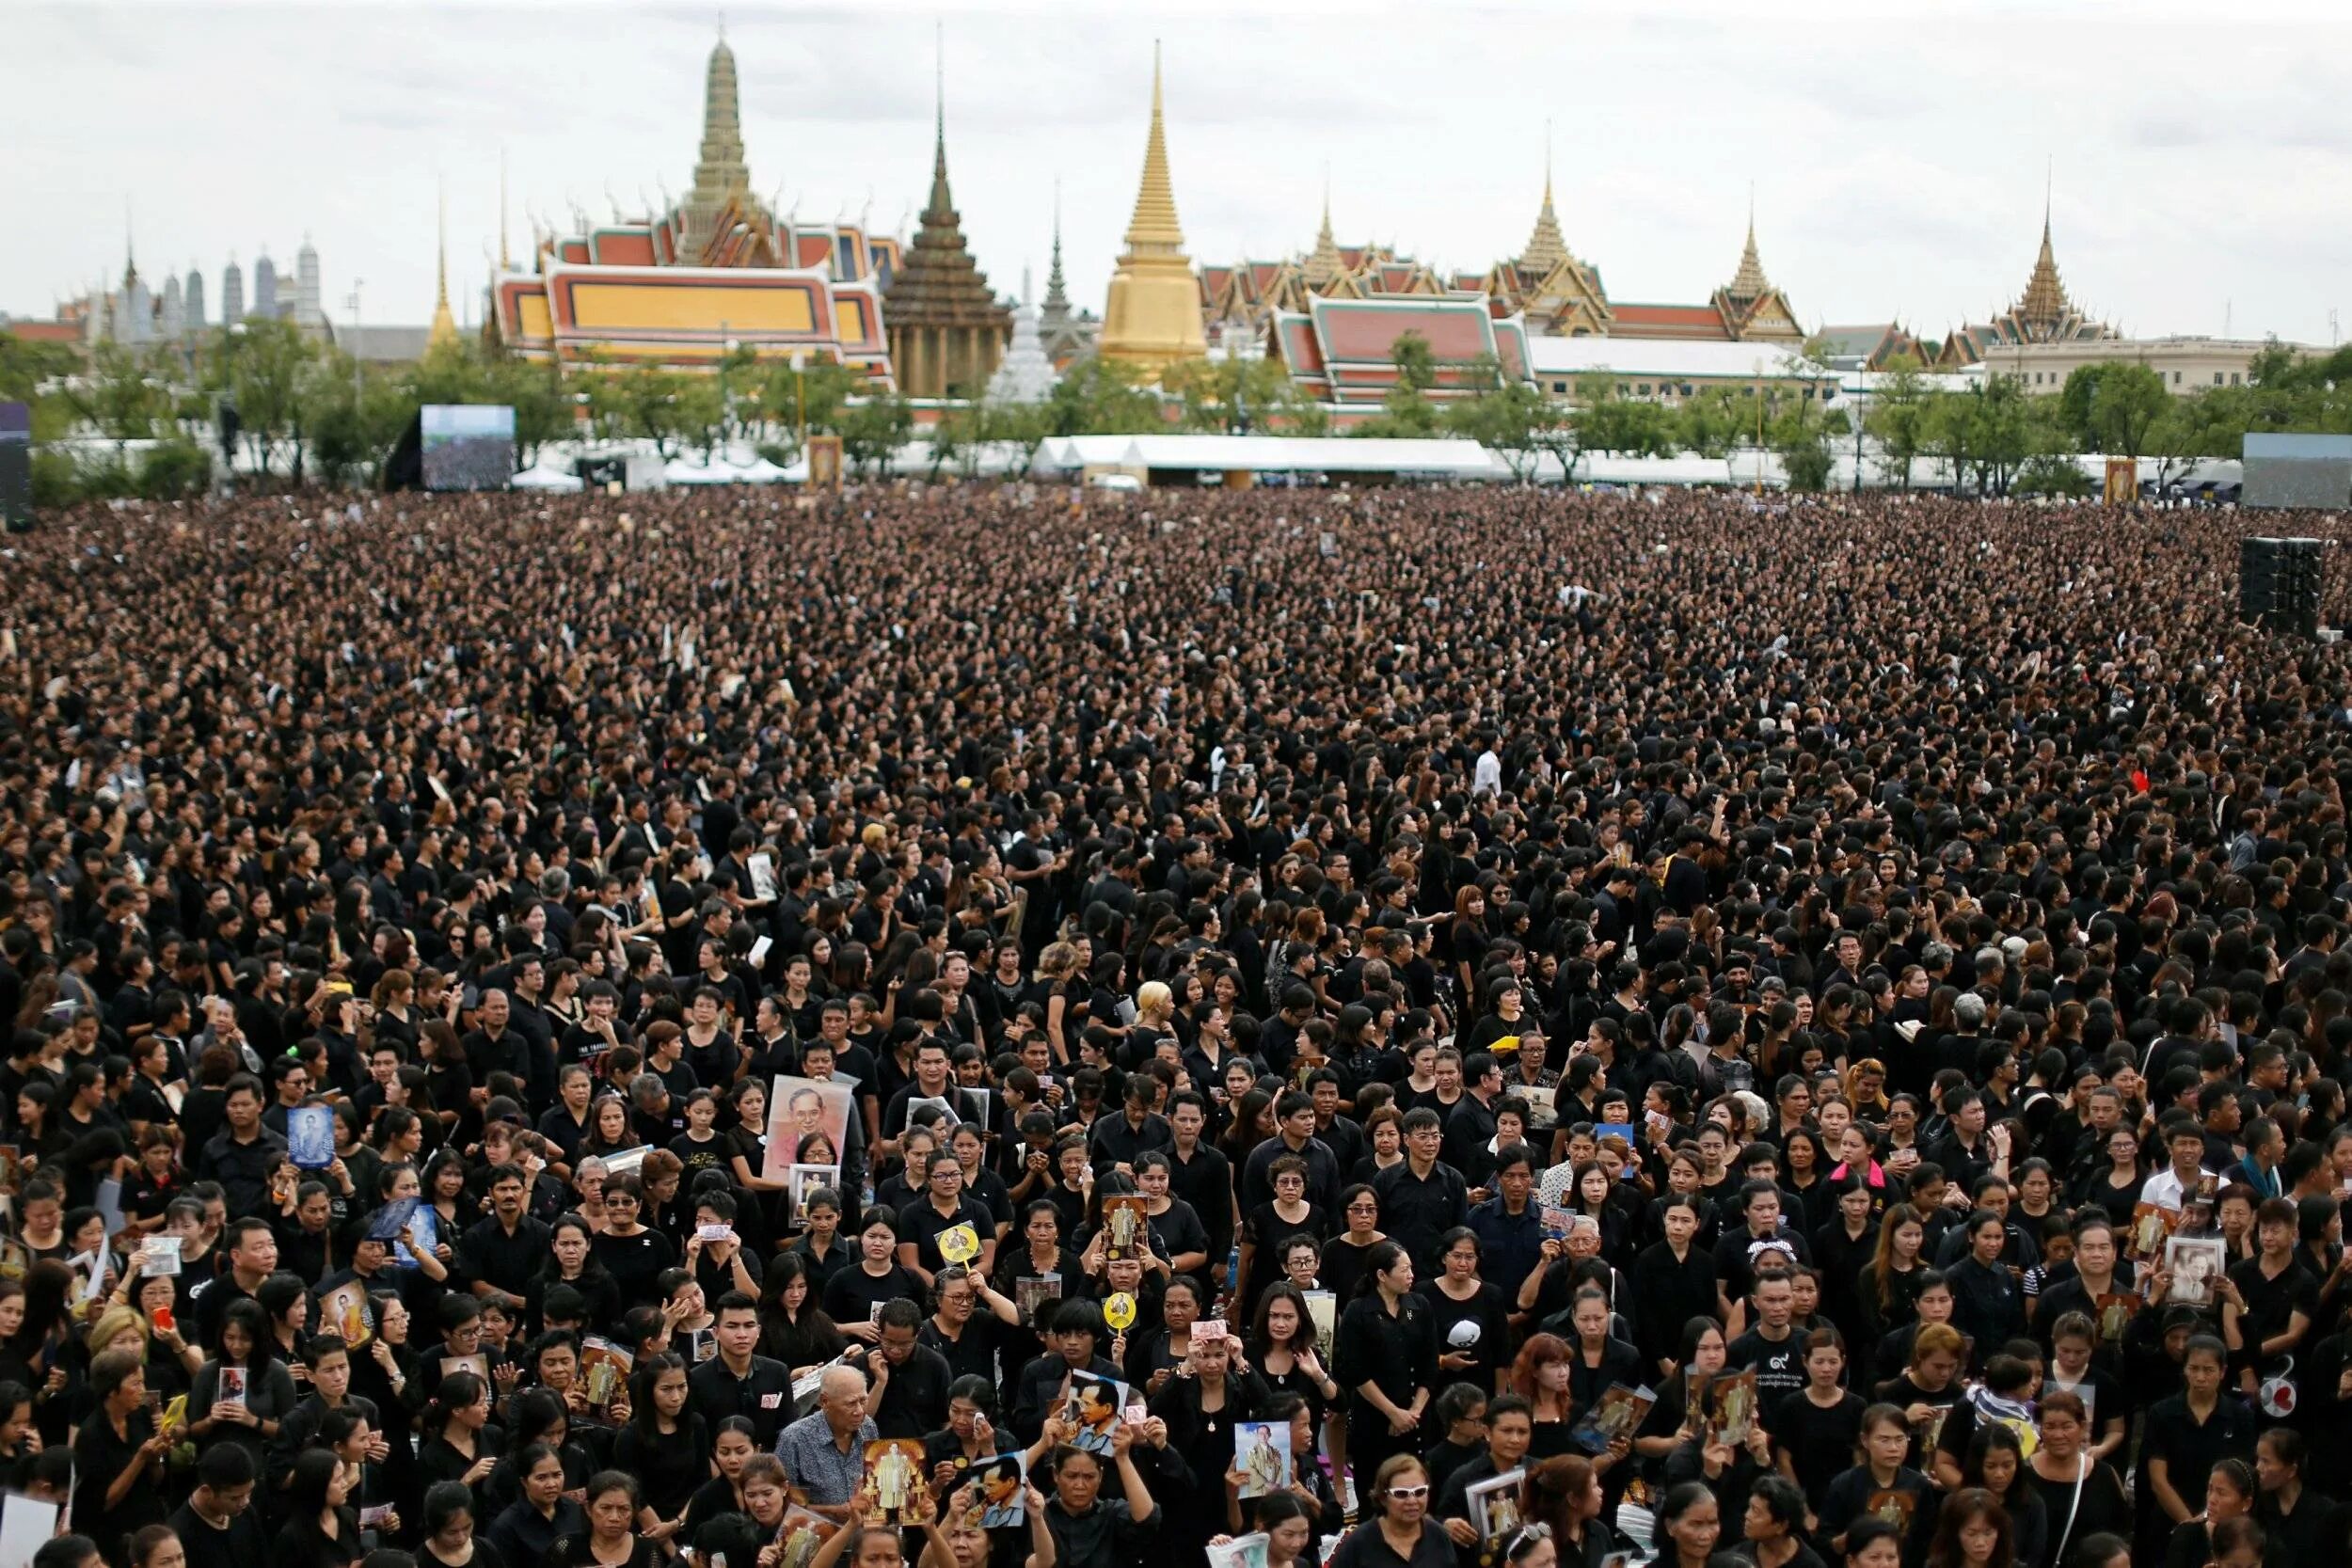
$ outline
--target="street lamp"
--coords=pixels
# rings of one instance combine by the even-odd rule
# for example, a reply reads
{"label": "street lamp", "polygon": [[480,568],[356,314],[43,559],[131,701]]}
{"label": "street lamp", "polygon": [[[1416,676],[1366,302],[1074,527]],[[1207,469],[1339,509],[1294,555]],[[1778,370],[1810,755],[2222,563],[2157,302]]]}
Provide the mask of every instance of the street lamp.
{"label": "street lamp", "polygon": [[807,439],[807,427],[805,414],[804,383],[805,351],[796,348],[791,355],[790,363],[795,377],[797,441],[799,449],[804,457]]}
{"label": "street lamp", "polygon": [[362,386],[360,365],[361,331],[361,292],[365,279],[354,277],[349,301],[352,316],[353,336],[350,347],[355,370],[355,399],[360,395]]}

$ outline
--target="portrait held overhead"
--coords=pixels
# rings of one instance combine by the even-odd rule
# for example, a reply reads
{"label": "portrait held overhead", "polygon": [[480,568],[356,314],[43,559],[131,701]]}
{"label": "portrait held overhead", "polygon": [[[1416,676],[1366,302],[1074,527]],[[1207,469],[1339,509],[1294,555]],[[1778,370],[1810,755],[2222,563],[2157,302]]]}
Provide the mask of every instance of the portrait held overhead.
{"label": "portrait held overhead", "polygon": [[[77,193],[42,246],[0,247],[0,293],[53,302],[0,330],[0,1568],[2346,1568],[2352,1560],[2352,349],[2312,339],[2313,240],[2265,162],[2177,132],[2179,59],[2223,57],[2172,17],[2036,16],[2036,50],[1975,0],[1926,13],[1571,17],[1544,8],[1157,16],[1070,0],[1099,92],[1041,79],[1034,16],[766,6],[712,17],[186,3],[135,13],[27,7],[11,103],[109,104],[106,125],[16,149],[37,187]],[[1586,133],[1543,129],[1574,59],[1581,124],[1644,123],[1626,167],[1707,137],[1675,211],[1748,203],[1730,283],[1628,297],[1601,278],[1700,277]],[[2031,162],[2040,244],[1979,167],[1976,224],[1891,208],[1840,232],[1830,139],[1890,163]],[[144,276],[86,198],[136,175],[183,193],[135,209],[216,250],[330,187],[296,261]],[[1734,91],[2001,52],[1973,140],[1879,92],[1806,91],[1804,132],[1726,106]],[[371,303],[431,325],[373,325],[333,259],[415,220],[412,44],[433,50],[451,184],[428,276],[371,249]],[[1297,171],[1410,76],[1375,196],[1465,254],[1343,240],[1345,170]],[[272,176],[225,188],[141,118],[178,81],[236,80]],[[2283,41],[2249,18],[2227,46],[2290,127],[2328,123],[2352,15]],[[2068,291],[2057,242],[2138,319],[2185,276],[2249,276],[2223,335],[2135,338]],[[485,57],[594,88],[500,147]],[[2104,185],[2095,222],[2032,135],[2052,85]],[[2232,188],[2268,243],[2228,248],[2147,195]],[[273,82],[317,55],[341,108],[293,136]],[[1422,125],[1480,126],[1480,181],[1422,175]],[[1243,225],[1303,213],[1315,240],[1243,261]],[[2336,143],[2296,132],[2297,190],[2341,190]],[[1787,246],[1764,168],[1822,228]],[[1024,242],[1051,261],[1041,294],[1002,281]],[[632,159],[592,214],[563,183]],[[1959,294],[1958,265],[2026,288]]]}

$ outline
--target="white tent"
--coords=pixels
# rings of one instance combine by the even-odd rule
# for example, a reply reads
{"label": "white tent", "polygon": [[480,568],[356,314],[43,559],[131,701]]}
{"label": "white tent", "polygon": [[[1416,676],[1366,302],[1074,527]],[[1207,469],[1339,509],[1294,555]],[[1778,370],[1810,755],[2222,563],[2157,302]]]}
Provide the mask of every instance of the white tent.
{"label": "white tent", "polygon": [[734,483],[738,477],[733,470],[723,466],[707,466],[692,464],[682,456],[672,459],[663,469],[665,483],[672,485],[691,485]]}
{"label": "white tent", "polygon": [[763,456],[755,455],[749,461],[735,465],[735,476],[739,482],[749,483],[774,483],[784,482],[787,476],[786,470]]}
{"label": "white tent", "polygon": [[546,492],[577,493],[583,488],[583,482],[576,475],[535,465],[530,468],[515,474],[509,483],[513,488]]}

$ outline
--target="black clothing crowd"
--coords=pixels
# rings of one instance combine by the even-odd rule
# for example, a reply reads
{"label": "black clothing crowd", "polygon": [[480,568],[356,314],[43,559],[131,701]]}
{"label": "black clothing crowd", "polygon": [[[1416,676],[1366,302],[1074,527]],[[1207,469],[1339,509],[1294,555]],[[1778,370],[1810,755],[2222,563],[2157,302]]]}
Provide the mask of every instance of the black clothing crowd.
{"label": "black clothing crowd", "polygon": [[[278,499],[74,511],[11,543],[0,667],[0,1487],[60,1512],[40,1568],[660,1564],[1089,1568],[1260,1549],[1267,1568],[1552,1568],[1646,1551],[1678,1568],[2046,1568],[2329,1563],[2352,1535],[2344,1202],[2352,1192],[2352,889],[2343,782],[2352,764],[2352,682],[2343,648],[2276,641],[2231,620],[2235,518],[1883,497],[1792,502],[1447,489],[1083,496],[972,485],[863,491],[802,506],[759,497]],[[873,1442],[919,1443],[926,1514],[878,1523]],[[982,1529],[949,1499],[1016,1453],[1027,1521]]]}

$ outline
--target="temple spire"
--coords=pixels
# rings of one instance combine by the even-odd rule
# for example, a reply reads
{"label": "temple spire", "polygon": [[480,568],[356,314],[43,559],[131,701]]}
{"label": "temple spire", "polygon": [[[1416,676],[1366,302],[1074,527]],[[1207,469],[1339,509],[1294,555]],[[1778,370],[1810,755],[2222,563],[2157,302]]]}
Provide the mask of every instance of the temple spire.
{"label": "temple spire", "polygon": [[459,336],[449,300],[446,251],[446,193],[444,184],[438,194],[438,214],[437,231],[437,301],[428,334],[428,346],[455,345]]}
{"label": "temple spire", "polygon": [[1182,253],[1184,243],[1166,151],[1160,47],[1155,40],[1149,135],[1142,177],[1125,244],[1130,254],[1177,255]]}
{"label": "temple spire", "polygon": [[1337,280],[1345,272],[1345,262],[1337,246],[1331,221],[1328,167],[1326,164],[1322,219],[1316,247],[1304,267],[1304,277],[1311,288],[1321,289]]}
{"label": "temple spire", "polygon": [[724,40],[723,23],[721,34],[709,55],[707,69],[703,131],[691,187],[683,205],[686,219],[683,249],[698,253],[726,219],[730,205],[742,209],[738,217],[756,211],[742,139],[735,57]]}
{"label": "temple spire", "polygon": [[1518,259],[1518,266],[1523,270],[1540,275],[1549,273],[1569,256],[1555,211],[1553,193],[1549,124],[1548,120],[1545,182],[1541,207],[1529,241]]}
{"label": "temple spire", "polygon": [[1756,236],[1754,193],[1752,187],[1746,237],[1743,251],[1736,273],[1727,292],[1734,299],[1752,300],[1760,297],[1772,288],[1761,264]]}
{"label": "temple spire", "polygon": [[952,220],[952,203],[949,192],[944,129],[944,25],[935,24],[935,135],[934,167],[929,200],[924,215],[927,224],[937,214],[946,214]]}
{"label": "temple spire", "polygon": [[2051,221],[2050,187],[2045,174],[2045,205],[2044,223],[2037,258],[2026,290],[2016,308],[2017,318],[2031,329],[2044,333],[2055,328],[2072,310],[2055,258]]}
{"label": "temple spire", "polygon": [[1041,309],[1041,318],[1048,328],[1057,328],[1069,316],[1070,310],[1062,256],[1059,216],[1060,185],[1058,176],[1055,182],[1051,247],[1047,288]]}

